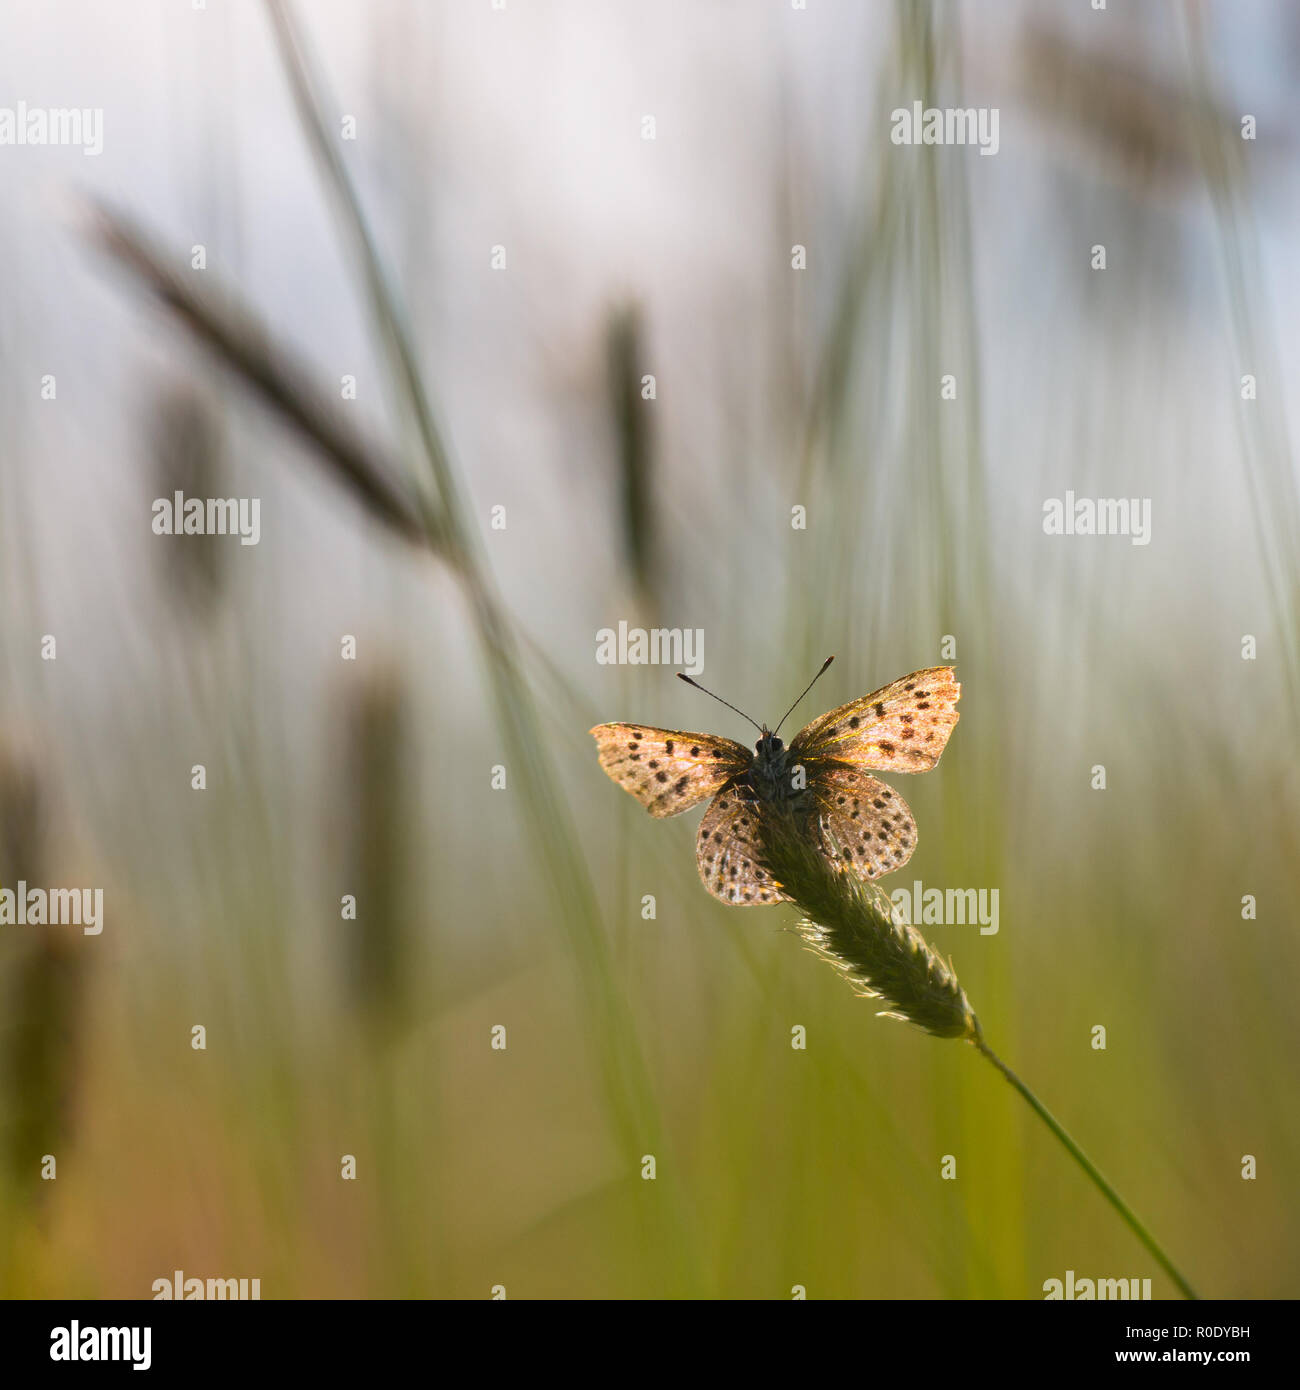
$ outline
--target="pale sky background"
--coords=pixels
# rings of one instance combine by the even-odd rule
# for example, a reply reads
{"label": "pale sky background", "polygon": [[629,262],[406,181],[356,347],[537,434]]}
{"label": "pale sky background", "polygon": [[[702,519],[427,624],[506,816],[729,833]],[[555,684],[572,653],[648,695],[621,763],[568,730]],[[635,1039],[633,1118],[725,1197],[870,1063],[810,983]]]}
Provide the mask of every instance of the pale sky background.
{"label": "pale sky background", "polygon": [[[815,342],[834,309],[843,264],[881,161],[919,156],[891,146],[878,72],[893,40],[893,7],[881,3],[585,4],[452,0],[436,4],[301,3],[297,9],[338,112],[356,115],[360,138],[343,149],[414,322],[428,379],[479,516],[504,501],[512,529],[485,537],[508,602],[577,682],[604,691],[591,655],[594,631],[626,615],[610,528],[602,325],[611,306],[635,296],[646,308],[649,367],[659,377],[658,464],[677,556],[678,602],[667,623],[709,628],[706,671],[738,669],[749,634],[726,632],[708,605],[721,578],[718,527],[752,535],[755,603],[774,596],[761,560],[773,529],[787,526],[789,498],[766,487],[777,460],[763,417],[769,363],[760,338],[790,252],[777,201],[783,167],[793,181],[796,236],[810,248],[792,333]],[[1202,189],[1148,201],[1076,158],[1022,98],[1015,46],[1028,16],[1096,48],[1117,32],[1116,51],[1172,78],[1182,71],[1182,33],[1166,11],[1143,15],[1144,45],[1116,14],[1074,5],[961,6],[966,104],[999,106],[1001,149],[994,159],[969,153],[985,452],[994,486],[991,519],[1019,642],[1067,659],[1073,639],[1043,596],[1042,576],[1093,558],[1043,547],[1041,503],[1066,491],[1153,497],[1153,543],[1142,552],[1115,541],[1106,582],[1116,624],[1165,610],[1172,630],[1253,630],[1261,593],[1238,465],[1232,383],[1256,367],[1263,391],[1285,392],[1299,370],[1294,112],[1300,26],[1285,5],[1258,3],[1210,8],[1211,49],[1225,111],[1255,111],[1267,142],[1252,193],[1274,360],[1239,364],[1227,338],[1219,249]],[[105,152],[0,148],[4,187],[6,477],[21,474],[20,493],[41,575],[29,627],[112,652],[133,621],[150,649],[148,428],[151,392],[167,380],[224,378],[78,240],[75,193],[86,190],[130,211],[180,254],[204,242],[212,278],[233,287],[332,381],[358,375],[357,416],[387,430],[390,410],[354,276],[297,125],[260,4],[8,4],[0,18],[0,104],[103,106]],[[418,562],[392,565],[313,469],[270,467],[268,452],[297,448],[258,409],[241,409],[228,440],[238,490],[263,497],[263,543],[240,566],[279,645],[289,692],[332,660],[339,625],[385,631],[418,662],[470,654],[461,623],[429,600],[446,588]],[[1086,256],[1094,239],[1109,243],[1112,275],[1133,277],[1132,298],[1090,308]],[[449,720],[477,690],[440,681]],[[903,511],[861,519],[865,529],[907,527]],[[39,376],[58,375],[58,403],[38,400]],[[129,664],[104,660],[104,682],[129,678]],[[495,243],[508,247],[508,273],[488,268]],[[1214,576],[1204,593],[1189,594],[1188,572]],[[658,121],[654,143],[639,138],[644,113]]]}

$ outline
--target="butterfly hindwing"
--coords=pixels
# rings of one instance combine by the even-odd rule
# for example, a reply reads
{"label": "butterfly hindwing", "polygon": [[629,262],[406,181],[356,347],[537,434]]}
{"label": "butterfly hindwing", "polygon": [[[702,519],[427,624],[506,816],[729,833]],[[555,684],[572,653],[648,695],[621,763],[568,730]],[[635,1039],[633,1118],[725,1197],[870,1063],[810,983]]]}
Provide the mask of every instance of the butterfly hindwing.
{"label": "butterfly hindwing", "polygon": [[715,797],[701,821],[697,835],[696,858],[701,880],[712,895],[731,906],[770,906],[784,897],[763,865],[760,845],[758,808],[752,791],[743,775],[728,782]]}
{"label": "butterfly hindwing", "polygon": [[863,698],[838,707],[808,724],[790,743],[792,758],[821,758],[875,771],[922,772],[935,766],[959,717],[956,706],[961,691],[950,667],[934,667],[912,673]]}
{"label": "butterfly hindwing", "polygon": [[748,766],[752,756],[746,748],[730,739],[707,734],[667,730],[632,724],[601,724],[589,730],[598,743],[599,762],[610,778],[630,792],[655,817],[668,817],[684,812],[711,794]]}
{"label": "butterfly hindwing", "polygon": [[867,880],[901,868],[911,856],[917,843],[917,831],[911,811],[901,796],[879,780],[849,764],[810,758],[806,761],[807,797],[812,803],[807,813],[814,826],[818,844],[825,858]]}

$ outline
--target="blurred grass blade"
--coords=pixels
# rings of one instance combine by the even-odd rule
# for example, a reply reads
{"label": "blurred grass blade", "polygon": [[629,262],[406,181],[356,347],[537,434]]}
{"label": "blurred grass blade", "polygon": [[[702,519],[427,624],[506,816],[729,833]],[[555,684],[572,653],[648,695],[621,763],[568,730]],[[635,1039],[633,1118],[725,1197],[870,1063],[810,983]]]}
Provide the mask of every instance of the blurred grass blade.
{"label": "blurred grass blade", "polygon": [[399,1036],[408,1017],[412,922],[409,874],[411,860],[408,709],[398,671],[383,666],[377,673],[367,673],[357,689],[350,690],[344,735],[344,776],[338,799],[348,816],[344,859],[350,883],[356,884],[357,919],[340,923],[345,941],[345,983],[371,1046],[383,1046]]}
{"label": "blurred grass blade", "polygon": [[[203,394],[190,386],[176,386],[160,392],[153,408],[152,432],[154,475],[160,497],[169,498],[179,491],[187,497],[220,497],[226,493],[221,442],[220,416]],[[180,614],[201,622],[208,618],[219,600],[229,574],[217,536],[178,534],[159,538],[164,544],[162,561],[165,593]]]}
{"label": "blurred grass blade", "polygon": [[[58,1184],[41,1181],[42,1158],[47,1153],[64,1162],[72,1135],[74,1098],[77,1092],[83,1056],[80,1044],[87,966],[84,940],[59,929],[32,928],[18,934],[7,928],[2,946],[4,995],[0,1024],[0,1100],[4,1105],[0,1139],[0,1197],[12,1210],[3,1213],[0,1228],[16,1226],[24,1214],[31,1219],[34,1202],[52,1199]],[[53,871],[50,850],[54,847],[47,779],[32,754],[0,736],[0,886],[13,890],[19,881],[43,887]],[[10,1268],[17,1246],[11,1238],[0,1244],[0,1288],[9,1291],[23,1271]]]}
{"label": "blurred grass blade", "polygon": [[426,525],[413,498],[406,494],[393,467],[378,457],[373,446],[361,439],[316,386],[313,376],[283,344],[272,343],[260,320],[232,299],[196,290],[172,268],[171,260],[154,246],[146,234],[123,213],[95,203],[95,233],[99,244],[172,312],[245,384],[315,445],[335,473],[372,514],[411,543],[439,545],[438,534]]}
{"label": "blurred grass blade", "polygon": [[[437,493],[435,520],[449,559],[463,585],[485,659],[499,723],[522,794],[520,798],[543,878],[548,881],[582,981],[590,1042],[602,1068],[606,1104],[615,1119],[626,1162],[664,1142],[657,1106],[626,1001],[617,984],[594,890],[568,808],[562,796],[530,690],[522,674],[513,630],[482,558],[477,528],[473,526],[418,367],[410,337],[359,201],[335,145],[327,133],[305,48],[282,0],[266,0],[302,126],[340,208],[371,299],[372,311],[397,377],[407,396]],[[674,1249],[683,1279],[692,1279],[684,1211],[672,1178],[665,1184],[679,1237]]]}
{"label": "blurred grass blade", "polygon": [[763,860],[776,880],[807,917],[795,928],[815,953],[843,974],[860,995],[886,1002],[882,1016],[909,1022],[937,1037],[960,1039],[972,1043],[1018,1091],[1189,1299],[1198,1295],[1139,1218],[1032,1090],[996,1056],[983,1038],[979,1023],[953,970],[933,950],[913,926],[895,921],[885,894],[875,885],[861,882],[854,874],[838,870],[814,845],[786,809],[769,809],[763,819]]}
{"label": "blurred grass blade", "polygon": [[399,299],[390,284],[364,212],[340,156],[337,144],[328,134],[320,114],[321,104],[316,94],[322,88],[283,0],[266,0],[274,34],[289,82],[299,121],[313,153],[325,174],[328,191],[333,195],[352,243],[355,264],[364,278],[372,314],[392,370],[406,403],[411,407],[439,497],[432,514],[434,529],[442,529],[445,513],[455,517],[463,516],[456,479],[424,385]]}
{"label": "blurred grass blade", "polygon": [[659,587],[653,478],[653,456],[647,404],[641,397],[642,318],[639,309],[631,304],[613,312],[608,323],[606,347],[609,403],[616,436],[621,527],[625,559],[635,592],[652,615],[658,611]]}

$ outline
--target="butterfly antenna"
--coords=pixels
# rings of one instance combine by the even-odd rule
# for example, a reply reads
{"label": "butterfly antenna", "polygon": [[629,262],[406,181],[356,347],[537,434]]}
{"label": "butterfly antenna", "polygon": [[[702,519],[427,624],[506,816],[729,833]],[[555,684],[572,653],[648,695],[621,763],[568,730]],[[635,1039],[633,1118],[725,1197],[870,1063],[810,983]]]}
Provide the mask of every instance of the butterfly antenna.
{"label": "butterfly antenna", "polygon": [[831,656],[826,659],[817,674],[788,710],[773,732],[778,733],[781,726],[806,695],[812,687],[833,661],[835,657]]}
{"label": "butterfly antenna", "polygon": [[758,729],[760,733],[765,734],[766,730],[744,712],[699,684],[688,676],[679,672],[677,677],[695,688],[700,690],[739,714]]}

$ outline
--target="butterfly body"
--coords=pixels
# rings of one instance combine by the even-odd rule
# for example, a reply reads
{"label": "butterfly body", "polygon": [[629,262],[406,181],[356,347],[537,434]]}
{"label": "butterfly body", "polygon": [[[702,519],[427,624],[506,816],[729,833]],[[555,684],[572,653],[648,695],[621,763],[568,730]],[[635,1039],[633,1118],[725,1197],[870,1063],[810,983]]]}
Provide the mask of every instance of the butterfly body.
{"label": "butterfly body", "polygon": [[789,772],[790,754],[779,737],[764,731],[763,737],[758,740],[747,775],[748,781],[758,798],[771,802],[792,800],[802,795],[802,789],[795,788]]}
{"label": "butterfly body", "polygon": [[869,880],[902,867],[916,847],[916,825],[904,800],[868,771],[919,772],[934,767],[956,722],[960,688],[947,666],[918,671],[813,720],[786,745],[763,725],[753,753],[737,742],[719,736],[612,723],[593,728],[603,769],[657,817],[675,816],[713,795],[697,834],[697,867],[710,893],[731,905],[768,905],[785,897],[762,862],[762,804],[787,806],[824,854],[842,870]]}

